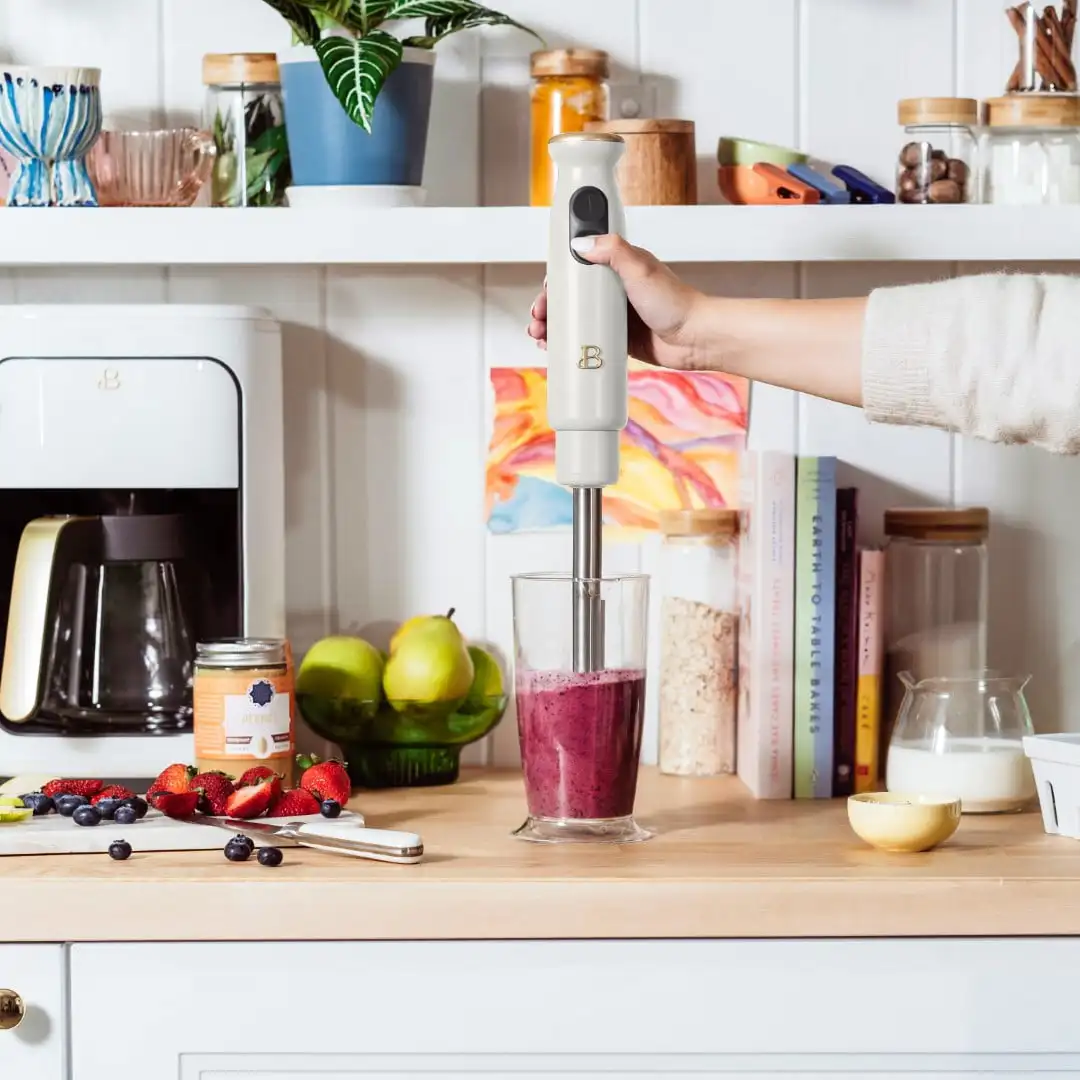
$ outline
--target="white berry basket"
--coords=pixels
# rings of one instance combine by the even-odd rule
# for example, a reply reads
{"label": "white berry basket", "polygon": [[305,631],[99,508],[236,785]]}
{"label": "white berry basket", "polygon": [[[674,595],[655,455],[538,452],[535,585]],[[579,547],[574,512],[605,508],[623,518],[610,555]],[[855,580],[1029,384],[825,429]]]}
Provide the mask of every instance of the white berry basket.
{"label": "white berry basket", "polygon": [[1053,734],[1025,736],[1023,740],[1024,751],[1031,763],[1046,833],[1080,840],[1080,733]]}

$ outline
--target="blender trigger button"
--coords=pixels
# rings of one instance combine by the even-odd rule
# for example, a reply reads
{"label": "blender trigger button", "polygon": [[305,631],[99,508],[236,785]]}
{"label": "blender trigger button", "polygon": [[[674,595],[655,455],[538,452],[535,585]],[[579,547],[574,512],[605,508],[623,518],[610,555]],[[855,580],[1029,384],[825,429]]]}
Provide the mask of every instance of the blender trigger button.
{"label": "blender trigger button", "polygon": [[[604,235],[609,232],[609,205],[607,197],[601,189],[591,186],[585,186],[574,192],[569,201],[570,234],[569,242],[583,237]],[[592,265],[586,260],[581,258],[576,251],[571,251],[573,258],[582,265]]]}

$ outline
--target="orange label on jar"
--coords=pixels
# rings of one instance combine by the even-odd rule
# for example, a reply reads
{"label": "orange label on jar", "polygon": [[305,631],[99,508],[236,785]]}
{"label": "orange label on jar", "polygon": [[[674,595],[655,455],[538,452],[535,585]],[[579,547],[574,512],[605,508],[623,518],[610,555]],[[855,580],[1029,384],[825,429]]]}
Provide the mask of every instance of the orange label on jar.
{"label": "orange label on jar", "polygon": [[198,759],[215,759],[230,758],[263,761],[279,758],[291,758],[294,746],[293,683],[290,666],[284,671],[278,668],[248,670],[200,668],[196,673],[193,692],[195,754]]}

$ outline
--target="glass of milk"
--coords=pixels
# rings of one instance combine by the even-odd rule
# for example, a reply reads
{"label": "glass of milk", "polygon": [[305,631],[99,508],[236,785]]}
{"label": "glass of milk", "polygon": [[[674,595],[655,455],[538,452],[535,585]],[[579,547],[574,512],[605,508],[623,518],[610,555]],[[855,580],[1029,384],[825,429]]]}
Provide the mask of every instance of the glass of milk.
{"label": "glass of milk", "polygon": [[1034,732],[1024,690],[1031,676],[1006,677],[990,671],[979,671],[970,676],[917,679],[905,672],[899,676],[906,689],[888,749],[885,786],[892,792],[961,799],[962,813],[1016,812],[1025,808],[1036,794],[1030,765],[1023,751],[1022,738]]}

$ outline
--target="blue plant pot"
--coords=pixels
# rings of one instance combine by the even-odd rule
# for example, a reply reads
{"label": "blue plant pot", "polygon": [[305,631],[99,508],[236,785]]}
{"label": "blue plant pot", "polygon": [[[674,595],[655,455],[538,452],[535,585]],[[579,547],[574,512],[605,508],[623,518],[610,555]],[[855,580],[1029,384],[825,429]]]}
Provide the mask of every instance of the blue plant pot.
{"label": "blue plant pot", "polygon": [[427,50],[405,48],[402,64],[388,78],[376,102],[370,135],[351,120],[329,87],[313,48],[296,48],[279,56],[286,126],[294,184],[300,186],[418,186],[422,184],[433,87],[434,54]]}

